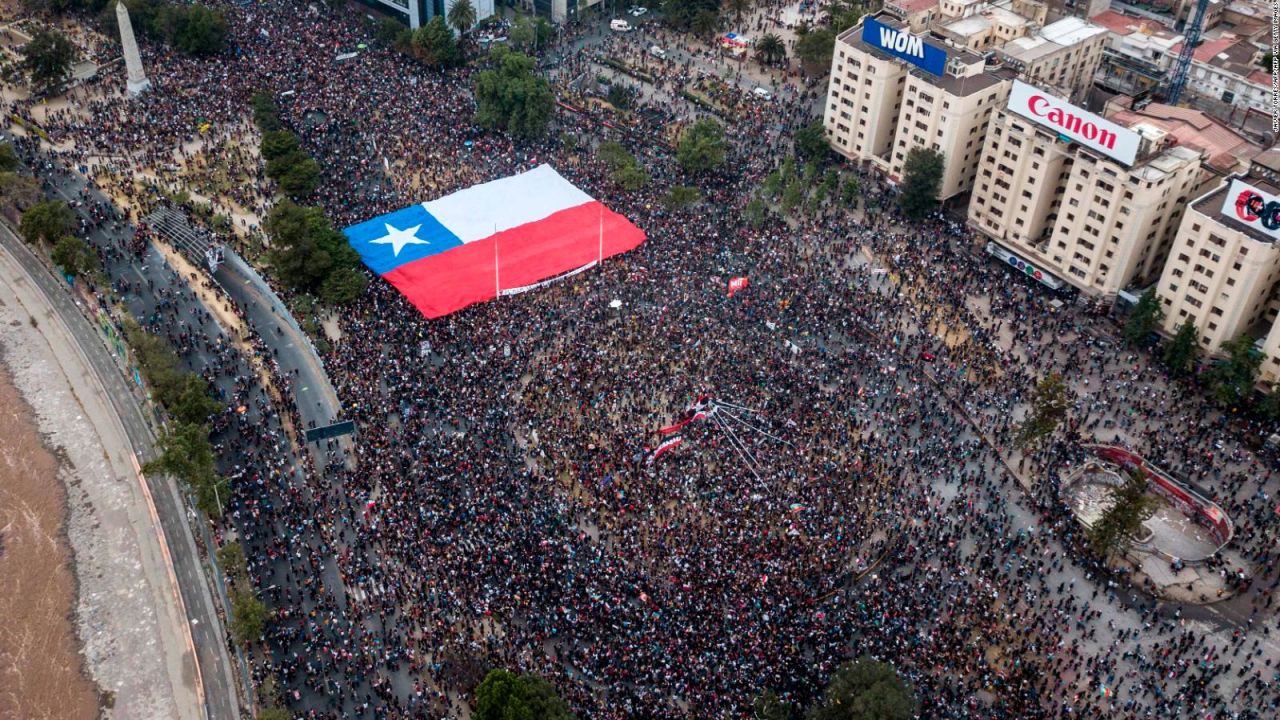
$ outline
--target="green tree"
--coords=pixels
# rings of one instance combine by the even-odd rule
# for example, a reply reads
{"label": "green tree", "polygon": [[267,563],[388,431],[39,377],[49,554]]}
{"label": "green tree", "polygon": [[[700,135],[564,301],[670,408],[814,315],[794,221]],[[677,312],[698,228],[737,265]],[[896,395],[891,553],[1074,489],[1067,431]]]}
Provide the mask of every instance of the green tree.
{"label": "green tree", "polygon": [[793,138],[793,145],[798,156],[805,161],[818,161],[820,165],[827,160],[830,154],[830,147],[821,120],[815,120],[795,132]]}
{"label": "green tree", "polygon": [[1051,372],[1039,381],[1032,396],[1030,411],[1019,428],[1016,441],[1017,446],[1024,448],[1028,447],[1054,431],[1065,417],[1074,401],[1073,394],[1059,373]]}
{"label": "green tree", "polygon": [[454,28],[460,36],[464,34],[476,24],[476,11],[470,0],[454,0],[447,13],[448,24]]}
{"label": "green tree", "polygon": [[700,11],[693,16],[690,22],[690,30],[694,35],[706,38],[713,36],[717,31],[720,24],[720,20],[718,14],[713,10],[708,9]]}
{"label": "green tree", "polygon": [[490,52],[490,68],[476,74],[475,95],[477,105],[476,122],[482,126],[495,129],[503,129],[515,136],[526,138],[537,138],[545,134],[550,122],[554,106],[554,97],[546,80],[535,75],[533,58],[500,46]]}
{"label": "green tree", "polygon": [[393,18],[388,16],[383,16],[378,22],[375,32],[375,39],[382,44],[389,47],[395,47],[399,38],[406,29],[405,25]]}
{"label": "green tree", "polygon": [[228,493],[228,482],[216,472],[214,453],[208,438],[209,429],[207,425],[198,425],[174,422],[170,424],[166,431],[157,441],[159,455],[145,464],[142,469],[148,474],[168,474],[185,482],[195,494],[197,507],[212,517],[218,517],[224,508]]}
{"label": "green tree", "polygon": [[793,709],[791,705],[779,699],[772,689],[766,689],[753,703],[754,719],[759,720],[788,720],[792,717]]}
{"label": "green tree", "polygon": [[46,200],[34,204],[23,213],[19,227],[20,233],[30,242],[41,242],[51,245],[71,233],[75,220],[74,214],[66,203],[60,200]]}
{"label": "green tree", "polygon": [[1139,347],[1148,347],[1151,343],[1151,336],[1160,325],[1164,316],[1161,300],[1155,288],[1151,286],[1140,298],[1131,311],[1123,331],[1124,338],[1132,345]]}
{"label": "green tree", "polygon": [[247,645],[258,640],[264,632],[269,615],[268,609],[258,598],[254,590],[245,583],[233,589],[231,598],[232,610],[230,629],[237,642],[241,645]]}
{"label": "green tree", "polygon": [[462,56],[457,41],[442,16],[436,16],[413,32],[411,45],[412,55],[427,65],[436,68],[447,68],[456,66],[461,62]]}
{"label": "green tree", "polygon": [[279,278],[296,290],[315,291],[335,267],[355,268],[360,261],[342,234],[334,229],[319,208],[301,206],[286,200],[273,207],[262,225],[272,240],[271,262]]}
{"label": "green tree", "polygon": [[724,9],[734,16],[735,28],[742,28],[742,17],[751,8],[752,0],[724,0]]}
{"label": "green tree", "polygon": [[293,714],[286,709],[279,707],[270,707],[259,710],[255,720],[292,720]]}
{"label": "green tree", "polygon": [[216,554],[219,565],[224,573],[235,581],[240,583],[240,578],[247,578],[247,561],[242,545],[235,541],[226,543],[217,549]]}
{"label": "green tree", "polygon": [[186,373],[183,379],[181,389],[168,408],[170,414],[180,422],[193,425],[208,423],[213,415],[222,411],[224,405],[210,395],[208,382],[203,378],[193,373]]}
{"label": "green tree", "polygon": [[726,144],[723,127],[713,119],[703,118],[698,120],[681,134],[676,149],[676,157],[681,166],[689,173],[704,173],[719,167],[725,162]]}
{"label": "green tree", "polygon": [[228,25],[222,12],[199,4],[191,5],[172,5],[163,7],[160,11],[157,20],[160,28],[170,43],[182,53],[196,57],[207,57],[220,53],[225,49],[228,32]]}
{"label": "green tree", "polygon": [[745,216],[751,228],[756,229],[762,226],[767,215],[768,208],[763,200],[758,197],[754,197],[747,204],[745,208]]}
{"label": "green tree", "polygon": [[663,200],[664,205],[672,209],[684,209],[700,201],[701,195],[697,188],[689,186],[672,186]]}
{"label": "green tree", "polygon": [[781,171],[775,171],[766,176],[761,186],[761,192],[764,197],[771,200],[777,197],[783,187],[783,177]]}
{"label": "green tree", "polygon": [[98,260],[96,255],[81,239],[68,235],[59,240],[51,250],[51,260],[68,275],[76,276],[93,271],[98,268]]}
{"label": "green tree", "polygon": [[1109,489],[1110,504],[1086,533],[1091,547],[1095,552],[1105,558],[1127,551],[1134,536],[1142,526],[1143,522],[1152,516],[1158,504],[1156,499],[1147,493],[1147,481],[1140,471],[1131,471],[1124,482]]}
{"label": "green tree", "polygon": [[794,49],[795,56],[810,66],[826,68],[831,65],[834,49],[835,38],[837,33],[829,27],[810,28],[802,25],[797,31],[797,36]]}
{"label": "green tree", "polygon": [[18,169],[20,161],[12,144],[5,142],[0,142],[0,172],[12,172]]}
{"label": "green tree", "polygon": [[604,141],[599,144],[596,151],[597,157],[607,165],[612,171],[624,166],[635,163],[633,156],[628,152],[624,146],[615,141]]}
{"label": "green tree", "polygon": [[290,131],[281,129],[272,131],[264,132],[260,144],[260,153],[264,160],[268,162],[297,155],[303,152],[300,140],[297,135]]}
{"label": "green tree", "polygon": [[615,82],[610,85],[607,98],[610,104],[620,110],[626,110],[632,107],[636,93],[635,88],[625,83]]}
{"label": "green tree", "polygon": [[32,177],[14,172],[0,172],[0,203],[3,207],[19,210],[29,207],[39,199],[41,195],[39,185]]}
{"label": "green tree", "polygon": [[329,305],[339,306],[348,304],[364,293],[368,286],[368,280],[366,275],[353,267],[337,267],[332,270],[322,282],[319,291],[320,298]]}
{"label": "green tree", "polygon": [[908,152],[904,166],[904,175],[899,202],[904,215],[910,219],[918,220],[926,217],[935,210],[938,204],[938,193],[940,189],[945,162],[944,156],[941,152],[927,148],[915,147]]}
{"label": "green tree", "polygon": [[1189,371],[1198,354],[1198,342],[1199,333],[1194,323],[1189,320],[1179,326],[1178,331],[1165,347],[1163,354],[1163,360],[1170,373],[1176,376],[1184,374]]}
{"label": "green tree", "polygon": [[508,32],[508,41],[512,47],[522,50],[533,49],[536,38],[536,32],[533,22],[528,16],[520,15],[516,19],[512,26]]}
{"label": "green tree", "polygon": [[1235,407],[1243,405],[1250,400],[1253,394],[1258,373],[1263,357],[1262,353],[1255,348],[1253,339],[1246,335],[1242,335],[1222,345],[1228,357],[1214,366],[1209,376],[1218,399],[1226,405]]}
{"label": "green tree", "polygon": [[860,184],[856,177],[849,177],[844,183],[841,189],[841,195],[844,203],[852,208],[860,190]]}
{"label": "green tree", "polygon": [[567,705],[555,692],[553,687],[543,679],[532,675],[517,675],[501,668],[489,672],[477,687],[475,693],[475,709],[472,720],[576,720],[576,716],[570,711]]}
{"label": "green tree", "polygon": [[295,200],[302,200],[310,197],[318,186],[320,181],[321,171],[319,164],[311,157],[301,157],[291,164],[285,172],[278,177],[277,181],[281,189],[286,195]]}
{"label": "green tree", "polygon": [[251,99],[251,105],[254,121],[261,132],[266,133],[280,130],[282,126],[274,100],[268,92],[256,92]]}
{"label": "green tree", "polygon": [[134,361],[153,393],[153,397],[165,407],[173,405],[182,392],[185,382],[180,359],[164,338],[146,332],[131,318],[126,318],[123,327],[126,339],[132,351]]}
{"label": "green tree", "polygon": [[59,89],[69,73],[76,57],[76,47],[59,31],[45,28],[36,31],[31,40],[23,49],[22,67],[29,74],[32,84],[41,92],[49,92]]}
{"label": "green tree", "polygon": [[772,65],[777,64],[786,59],[786,47],[782,39],[776,33],[766,33],[756,42],[756,54],[757,58],[766,64]]}
{"label": "green tree", "polygon": [[625,190],[633,192],[643,188],[649,182],[649,177],[643,168],[639,166],[635,161],[615,169],[612,175],[612,179]]}
{"label": "green tree", "polygon": [[819,704],[808,712],[808,720],[909,720],[914,714],[917,704],[912,690],[901,678],[892,666],[865,657],[841,666],[832,677]]}
{"label": "green tree", "polygon": [[781,206],[784,212],[790,213],[800,206],[806,195],[806,187],[804,183],[801,179],[797,178],[791,181],[787,186],[783,194],[781,202]]}

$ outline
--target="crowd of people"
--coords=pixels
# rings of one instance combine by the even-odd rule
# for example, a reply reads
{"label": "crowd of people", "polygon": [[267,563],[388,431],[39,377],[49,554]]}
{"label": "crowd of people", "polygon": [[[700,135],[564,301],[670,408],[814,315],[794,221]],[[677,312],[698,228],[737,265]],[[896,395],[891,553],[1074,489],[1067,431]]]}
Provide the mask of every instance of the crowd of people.
{"label": "crowd of people", "polygon": [[[154,89],[133,101],[103,90],[122,83],[113,75],[74,91],[75,106],[46,116],[18,103],[13,112],[44,125],[63,164],[92,167],[100,182],[180,161],[197,140],[223,145],[243,130],[252,93],[268,91],[326,173],[315,198],[338,228],[546,162],[647,232],[645,245],[565,282],[428,321],[383,281],[338,315],[341,337],[324,360],[346,413],[359,427],[350,453],[332,441],[312,454],[286,451],[283,434],[266,434],[251,418],[272,415],[271,400],[227,347],[204,372],[239,389],[215,433],[233,484],[227,515],[249,551],[251,575],[273,614],[253,670],[283,689],[281,700],[301,717],[466,717],[465,705],[486,669],[503,667],[547,677],[583,718],[745,717],[763,689],[807,708],[840,663],[864,655],[892,663],[915,688],[921,718],[1266,717],[1280,711],[1280,653],[1273,637],[1275,474],[1239,440],[1256,429],[1107,339],[1104,323],[972,254],[969,237],[945,218],[907,224],[892,211],[893,188],[866,174],[853,208],[834,198],[793,218],[772,214],[753,226],[743,208],[786,151],[785,133],[803,124],[819,89],[791,86],[746,123],[728,119],[729,163],[705,176],[689,176],[658,139],[695,109],[655,102],[627,123],[603,123],[602,110],[560,110],[546,139],[524,142],[474,126],[470,67],[437,74],[377,45],[339,65],[334,56],[370,40],[360,15],[284,0],[224,4],[234,48],[217,61],[187,59],[150,44],[144,50]],[[1082,440],[1121,442],[1214,491],[1238,524],[1237,546],[1257,567],[1257,580],[1241,594],[1248,620],[1229,632],[1192,624],[1092,558],[1057,488],[1059,476],[1083,460]],[[1010,468],[1017,422],[1037,379],[1058,369],[1079,395],[1061,433]],[[713,418],[689,424],[682,447],[650,461],[656,434],[703,394],[750,408],[761,431],[731,438]],[[646,188],[623,192],[592,150],[603,139],[623,142],[651,176]],[[560,93],[600,56],[566,34]],[[650,64],[668,90],[708,72],[692,59]],[[662,202],[672,185],[699,187],[699,204],[675,210]],[[148,325],[188,350],[195,340],[160,312]],[[615,40],[614,53],[643,48],[649,37]],[[728,297],[729,277],[749,276],[750,288]],[[246,193],[237,202],[263,210],[267,193]],[[142,292],[117,278],[113,293]]]}

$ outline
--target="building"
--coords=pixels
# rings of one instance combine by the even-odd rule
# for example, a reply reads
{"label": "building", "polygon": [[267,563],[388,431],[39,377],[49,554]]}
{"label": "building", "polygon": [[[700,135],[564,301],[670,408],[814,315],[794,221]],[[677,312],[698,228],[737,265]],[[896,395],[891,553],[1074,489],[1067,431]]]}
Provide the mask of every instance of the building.
{"label": "building", "polygon": [[[1185,27],[1185,24],[1193,19],[1199,0],[1173,0],[1172,16],[1176,27]],[[1209,0],[1202,21],[1202,31],[1207,31],[1218,25],[1230,0]]]}
{"label": "building", "polygon": [[1108,38],[1103,50],[1102,61],[1094,77],[1095,83],[1113,92],[1134,96],[1153,90],[1163,84],[1178,55],[1173,49],[1181,46],[1183,36],[1155,20],[1128,15],[1112,10],[1091,17],[1092,22],[1108,30]]}
{"label": "building", "polygon": [[539,17],[543,17],[554,23],[562,23],[574,21],[586,10],[601,5],[602,0],[587,0],[583,2],[579,0],[519,0],[522,9]]}
{"label": "building", "polygon": [[1066,89],[1072,102],[1083,102],[1093,84],[1095,75],[1098,71],[1109,36],[1106,28],[1074,17],[1067,17],[1045,26],[1033,35],[1012,39],[995,51],[997,57],[1005,67],[1010,68],[1026,81],[1034,84]]}
{"label": "building", "polygon": [[[362,3],[402,22],[412,28],[417,28],[431,20],[433,17],[446,15],[455,0],[358,0]],[[477,22],[485,19],[494,14],[494,0],[470,0],[475,9]]]}
{"label": "building", "polygon": [[[1257,64],[1261,53],[1253,44],[1227,32],[1217,38],[1206,41],[1194,50],[1186,90],[1212,103],[1220,103],[1225,111],[1218,113],[1225,117],[1239,110],[1243,112],[1268,113],[1272,83],[1270,73]],[[1183,44],[1179,44],[1169,52],[1176,58]]]}
{"label": "building", "polygon": [[1034,86],[1015,81],[1007,107],[997,110],[986,138],[968,214],[969,224],[1012,254],[1055,280],[1067,283],[1096,298],[1111,298],[1134,283],[1151,282],[1161,271],[1188,200],[1200,195],[1255,154],[1258,148],[1200,112],[1154,104],[1139,112],[1122,102],[1108,106],[1106,118],[1090,113]]}
{"label": "building", "polygon": [[913,33],[925,33],[939,13],[939,0],[887,0],[882,6],[885,13],[897,20]]}
{"label": "building", "polygon": [[971,52],[947,46],[911,32],[888,13],[864,17],[859,24],[837,36],[824,123],[829,141],[837,152],[854,161],[870,163],[893,178],[900,178],[907,154],[916,146],[942,151],[946,161],[940,199],[947,199],[970,189],[990,112],[1002,102],[1013,75],[1002,68],[989,71],[983,58]]}
{"label": "building", "polygon": [[[1276,297],[1277,282],[1280,278],[1280,231],[1264,227],[1262,213],[1276,217],[1280,210],[1280,184],[1274,171],[1256,168],[1248,174],[1224,179],[1218,186],[1196,199],[1191,205],[1179,229],[1168,260],[1156,288],[1164,308],[1163,332],[1174,335],[1184,323],[1190,322],[1197,328],[1200,347],[1206,354],[1218,354],[1223,344],[1244,334],[1260,339],[1265,359],[1260,370],[1263,381],[1274,382],[1280,377],[1280,329],[1275,321],[1280,304]],[[1253,197],[1256,206],[1246,202]]]}

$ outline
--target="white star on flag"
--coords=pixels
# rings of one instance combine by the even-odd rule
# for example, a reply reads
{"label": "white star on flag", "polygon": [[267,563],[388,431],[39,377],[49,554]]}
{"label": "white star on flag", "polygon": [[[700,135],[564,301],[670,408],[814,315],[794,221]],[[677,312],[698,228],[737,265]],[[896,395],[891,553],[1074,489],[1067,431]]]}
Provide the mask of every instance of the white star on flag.
{"label": "white star on flag", "polygon": [[396,258],[405,245],[412,244],[429,244],[427,241],[417,238],[416,233],[422,226],[422,224],[401,230],[394,227],[388,223],[383,224],[388,234],[380,239],[370,241],[370,244],[389,244],[393,246],[393,253]]}

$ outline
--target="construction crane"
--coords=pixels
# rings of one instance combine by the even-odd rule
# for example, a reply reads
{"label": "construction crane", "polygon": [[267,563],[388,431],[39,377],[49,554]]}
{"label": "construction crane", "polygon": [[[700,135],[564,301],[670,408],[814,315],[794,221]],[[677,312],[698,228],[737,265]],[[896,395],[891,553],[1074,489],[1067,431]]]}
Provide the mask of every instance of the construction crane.
{"label": "construction crane", "polygon": [[1164,93],[1164,99],[1167,104],[1176,105],[1187,81],[1195,47],[1199,44],[1203,20],[1209,0],[1198,0],[1195,12],[1185,27],[1183,43],[1180,54],[1176,60],[1167,86]]}

